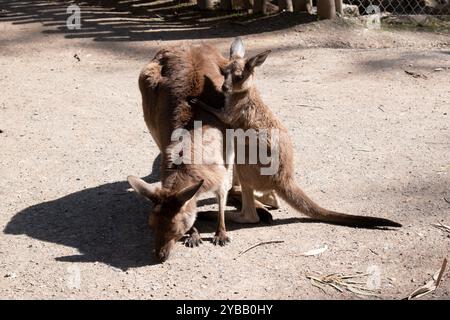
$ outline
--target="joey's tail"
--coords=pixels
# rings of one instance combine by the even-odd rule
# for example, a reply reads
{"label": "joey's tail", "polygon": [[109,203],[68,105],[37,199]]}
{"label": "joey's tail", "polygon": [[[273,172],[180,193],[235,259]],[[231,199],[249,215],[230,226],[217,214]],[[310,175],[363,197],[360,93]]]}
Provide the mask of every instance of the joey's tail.
{"label": "joey's tail", "polygon": [[363,227],[367,228],[387,226],[392,227],[401,227],[402,225],[396,222],[383,218],[345,214],[332,211],[323,208],[318,205],[312,200],[299,188],[293,180],[277,188],[277,193],[294,208],[311,217],[318,220],[337,224],[358,227]]}

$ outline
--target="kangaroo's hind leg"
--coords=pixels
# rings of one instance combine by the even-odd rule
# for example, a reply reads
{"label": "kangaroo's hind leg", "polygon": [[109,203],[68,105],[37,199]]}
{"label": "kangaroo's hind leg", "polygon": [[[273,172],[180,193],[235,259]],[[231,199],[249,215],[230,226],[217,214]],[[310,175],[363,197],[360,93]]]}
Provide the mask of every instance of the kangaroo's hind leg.
{"label": "kangaroo's hind leg", "polygon": [[[277,195],[274,190],[270,190],[266,191],[254,191],[255,205],[256,207],[262,209],[278,209],[280,205],[279,204],[279,200]],[[232,187],[228,194],[228,200],[229,204],[238,207],[242,207],[242,191],[241,184],[238,177],[236,168],[234,168],[233,173],[233,178]]]}
{"label": "kangaroo's hind leg", "polygon": [[257,223],[261,221],[257,213],[255,205],[254,193],[253,189],[247,186],[242,185],[242,207],[241,212],[231,212],[227,214],[227,219],[234,222],[241,223]]}

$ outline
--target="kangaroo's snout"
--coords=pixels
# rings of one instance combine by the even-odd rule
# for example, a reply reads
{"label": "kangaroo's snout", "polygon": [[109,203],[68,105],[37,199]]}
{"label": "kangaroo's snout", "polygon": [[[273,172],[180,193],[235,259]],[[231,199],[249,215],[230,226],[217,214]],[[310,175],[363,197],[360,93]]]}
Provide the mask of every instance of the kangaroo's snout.
{"label": "kangaroo's snout", "polygon": [[164,248],[160,250],[155,252],[156,257],[160,263],[164,262],[168,259],[170,255],[170,251]]}
{"label": "kangaroo's snout", "polygon": [[162,248],[160,249],[155,251],[155,255],[159,262],[161,262],[161,263],[169,259],[170,253],[170,249],[166,248]]}
{"label": "kangaroo's snout", "polygon": [[169,258],[173,248],[176,242],[177,238],[173,238],[167,241],[165,241],[162,245],[158,245],[158,241],[161,244],[158,240],[156,241],[155,256],[157,260],[161,263],[166,261]]}

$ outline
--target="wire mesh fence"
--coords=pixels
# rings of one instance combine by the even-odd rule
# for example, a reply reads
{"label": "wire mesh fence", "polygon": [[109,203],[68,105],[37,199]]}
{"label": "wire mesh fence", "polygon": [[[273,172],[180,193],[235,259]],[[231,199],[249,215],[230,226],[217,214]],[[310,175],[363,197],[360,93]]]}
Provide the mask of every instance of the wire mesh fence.
{"label": "wire mesh fence", "polygon": [[450,15],[450,0],[343,0],[344,4],[357,6],[360,14],[366,14],[389,13],[400,15]]}

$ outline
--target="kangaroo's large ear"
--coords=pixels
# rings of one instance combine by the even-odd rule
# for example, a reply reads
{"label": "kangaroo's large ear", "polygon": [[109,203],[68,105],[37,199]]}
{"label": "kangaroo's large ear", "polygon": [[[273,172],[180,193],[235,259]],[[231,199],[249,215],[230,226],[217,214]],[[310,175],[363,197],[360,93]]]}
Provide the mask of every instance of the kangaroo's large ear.
{"label": "kangaroo's large ear", "polygon": [[148,184],[143,180],[137,177],[133,176],[128,176],[127,179],[132,188],[140,195],[156,204],[160,203],[161,199],[161,187]]}
{"label": "kangaroo's large ear", "polygon": [[240,37],[236,37],[231,45],[230,50],[230,58],[237,57],[243,58],[245,54],[245,50],[243,42],[241,38]]}
{"label": "kangaroo's large ear", "polygon": [[183,204],[192,198],[198,191],[202,185],[204,181],[205,180],[202,180],[197,183],[183,189],[179,191],[175,194],[176,199],[182,204]]}
{"label": "kangaroo's large ear", "polygon": [[267,57],[271,52],[271,50],[267,50],[248,59],[246,63],[246,67],[248,70],[252,70],[256,67],[262,65],[265,61]]}

